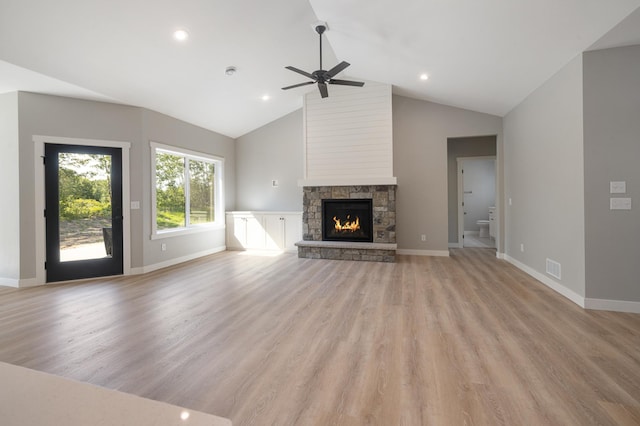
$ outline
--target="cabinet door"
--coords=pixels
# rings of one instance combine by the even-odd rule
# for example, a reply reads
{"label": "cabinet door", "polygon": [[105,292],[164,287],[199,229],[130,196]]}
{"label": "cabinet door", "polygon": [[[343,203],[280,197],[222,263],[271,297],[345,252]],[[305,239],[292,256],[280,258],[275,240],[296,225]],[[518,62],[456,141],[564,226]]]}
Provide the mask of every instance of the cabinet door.
{"label": "cabinet door", "polygon": [[263,227],[262,220],[262,216],[256,216],[252,215],[245,218],[246,222],[246,243],[245,248],[258,249],[265,249],[265,231]]}
{"label": "cabinet door", "polygon": [[246,222],[244,217],[240,217],[230,214],[226,215],[227,239],[226,245],[230,248],[240,249],[245,247],[246,243]]}
{"label": "cabinet door", "polygon": [[289,215],[283,215],[284,221],[284,249],[290,251],[296,251],[297,249],[295,243],[299,242],[302,238],[302,218],[300,214],[293,214]]}
{"label": "cabinet door", "polygon": [[269,214],[264,216],[264,220],[266,236],[265,248],[271,250],[284,250],[284,225],[285,221],[283,215],[277,215]]}

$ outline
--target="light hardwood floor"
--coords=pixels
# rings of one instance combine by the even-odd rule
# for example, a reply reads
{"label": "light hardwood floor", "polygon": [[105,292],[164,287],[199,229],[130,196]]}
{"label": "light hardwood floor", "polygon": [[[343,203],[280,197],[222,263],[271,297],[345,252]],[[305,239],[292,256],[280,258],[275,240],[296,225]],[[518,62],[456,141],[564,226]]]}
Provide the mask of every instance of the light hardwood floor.
{"label": "light hardwood floor", "polygon": [[0,290],[0,360],[230,418],[237,425],[640,425],[640,315],[583,310],[504,261],[497,260],[493,249],[457,249],[450,258],[399,256],[396,264],[303,259],[290,255],[271,257],[225,252],[142,276],[124,277],[38,288]]}

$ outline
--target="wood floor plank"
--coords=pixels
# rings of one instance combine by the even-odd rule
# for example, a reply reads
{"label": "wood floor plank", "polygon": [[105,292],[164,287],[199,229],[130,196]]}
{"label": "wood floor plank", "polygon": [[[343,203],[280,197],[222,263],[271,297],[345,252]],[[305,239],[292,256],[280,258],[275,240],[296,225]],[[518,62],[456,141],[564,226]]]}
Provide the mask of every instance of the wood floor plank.
{"label": "wood floor plank", "polygon": [[103,279],[25,289],[0,288],[0,361],[7,362],[230,418],[237,425],[512,425],[516,424],[601,425],[638,425],[640,408],[640,315],[583,310],[508,263],[497,259],[491,249],[454,249],[451,257],[398,256],[396,264],[326,260],[300,259],[293,255],[263,256],[234,252],[221,253],[144,275]]}

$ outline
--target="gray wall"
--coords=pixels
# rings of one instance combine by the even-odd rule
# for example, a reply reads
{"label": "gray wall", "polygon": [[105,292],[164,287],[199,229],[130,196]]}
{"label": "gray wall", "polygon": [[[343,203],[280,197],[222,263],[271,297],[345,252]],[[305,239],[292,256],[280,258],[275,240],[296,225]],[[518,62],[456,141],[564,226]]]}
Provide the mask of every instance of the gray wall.
{"label": "gray wall", "polygon": [[[505,220],[506,232],[505,251],[507,255],[544,275],[546,257],[562,264],[562,279],[559,283],[581,296],[585,294],[584,254],[585,246],[584,215],[583,123],[582,108],[582,59],[578,56],[530,95],[504,118],[505,210]],[[524,243],[524,253],[519,247]]]}
{"label": "gray wall", "polygon": [[[142,209],[131,211],[131,222],[132,268],[143,267],[193,254],[206,249],[224,245],[224,230],[173,237],[169,239],[150,241],[151,177],[149,139],[177,146],[226,157],[227,190],[231,195],[226,202],[233,204],[235,161],[233,139],[197,127],[163,115],[136,107],[20,92],[18,96],[19,103],[20,175],[20,207],[22,211],[34,212],[35,185],[34,180],[34,150],[33,135],[38,135],[123,141],[131,143],[130,158],[131,163],[130,178],[131,201],[140,201]],[[20,215],[20,278],[25,279],[35,277],[36,271],[33,255],[35,251],[35,219],[33,215]],[[161,252],[158,245],[162,242],[167,243],[167,252]]]}
{"label": "gray wall", "polygon": [[[495,116],[400,96],[393,96],[394,173],[398,179],[397,202],[397,239],[398,249],[448,251],[449,231],[448,175],[448,139],[484,135],[496,135],[498,150],[498,191],[502,186],[502,177],[500,163],[502,139],[502,118]],[[426,242],[422,242],[420,238],[421,234],[426,234]]]}
{"label": "gray wall", "polygon": [[[236,202],[236,209],[243,210],[302,211],[302,188],[297,185],[298,179],[303,179],[303,121],[302,108],[241,137],[236,140],[237,169]],[[273,179],[278,180],[279,186],[273,188],[272,183]]]}
{"label": "gray wall", "polygon": [[[586,258],[586,297],[591,298],[615,300],[640,301],[640,169],[638,162],[640,158],[640,45],[620,48],[589,52],[584,53],[584,139]],[[632,197],[632,211],[609,211],[609,196]],[[609,195],[609,181],[626,181],[627,194]]]}
{"label": "gray wall", "polygon": [[[190,124],[156,112],[144,109],[142,113],[142,142],[141,147],[143,152],[141,173],[142,187],[141,210],[137,211],[142,214],[142,236],[144,257],[142,262],[145,266],[163,262],[171,259],[205,251],[217,247],[225,246],[225,230],[221,229],[187,235],[176,236],[154,240],[150,240],[152,221],[150,214],[151,204],[151,156],[149,141],[151,141],[213,155],[224,157],[225,201],[225,210],[233,209],[235,204],[235,147],[234,140],[228,137]],[[167,251],[161,251],[162,243],[166,244]]]}
{"label": "gray wall", "polygon": [[18,98],[17,93],[0,94],[0,195],[3,205],[0,209],[0,285],[4,278],[14,282],[5,282],[5,284],[16,285],[20,275],[20,259],[18,247],[20,247],[20,234],[19,230],[20,218],[20,206],[19,202],[20,194],[17,178],[19,172],[18,135]]}
{"label": "gray wall", "polygon": [[496,136],[479,136],[481,137],[457,138],[449,138],[447,146],[448,188],[448,221],[449,243],[458,243],[458,207],[457,200],[458,194],[457,162],[457,158],[462,157],[493,156],[497,155]]}

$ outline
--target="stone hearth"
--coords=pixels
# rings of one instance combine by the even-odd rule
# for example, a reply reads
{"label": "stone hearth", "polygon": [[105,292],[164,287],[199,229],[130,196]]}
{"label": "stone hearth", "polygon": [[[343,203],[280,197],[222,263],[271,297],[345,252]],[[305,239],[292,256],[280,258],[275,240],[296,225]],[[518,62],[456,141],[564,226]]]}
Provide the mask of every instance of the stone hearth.
{"label": "stone hearth", "polygon": [[[314,258],[371,261],[395,262],[395,255],[397,246],[395,229],[396,221],[396,185],[364,185],[360,186],[308,186],[303,189],[303,241],[297,242],[299,258]],[[322,241],[322,199],[362,199],[369,198],[373,200],[373,243]]]}

